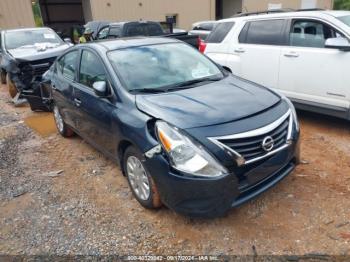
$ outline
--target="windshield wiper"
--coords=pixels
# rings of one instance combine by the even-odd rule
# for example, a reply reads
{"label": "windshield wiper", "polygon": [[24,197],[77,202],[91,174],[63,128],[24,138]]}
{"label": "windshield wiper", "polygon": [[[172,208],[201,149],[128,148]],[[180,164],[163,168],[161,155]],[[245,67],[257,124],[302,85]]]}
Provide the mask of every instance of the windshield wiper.
{"label": "windshield wiper", "polygon": [[191,80],[176,84],[167,86],[160,88],[147,88],[133,89],[128,91],[132,93],[138,92],[141,93],[161,93],[185,89],[192,88],[194,84],[205,82],[219,81],[222,80],[222,77],[215,76],[211,76],[209,77],[208,77],[196,79]]}
{"label": "windshield wiper", "polygon": [[185,89],[192,88],[194,84],[205,82],[219,81],[223,78],[222,77],[212,76],[211,77],[207,77],[198,79],[195,79],[172,85],[168,86],[165,90],[167,91],[165,92],[171,91]]}
{"label": "windshield wiper", "polygon": [[165,92],[165,91],[161,89],[151,88],[142,88],[138,89],[133,89],[128,91],[132,93],[138,93],[136,92],[143,93],[161,93]]}

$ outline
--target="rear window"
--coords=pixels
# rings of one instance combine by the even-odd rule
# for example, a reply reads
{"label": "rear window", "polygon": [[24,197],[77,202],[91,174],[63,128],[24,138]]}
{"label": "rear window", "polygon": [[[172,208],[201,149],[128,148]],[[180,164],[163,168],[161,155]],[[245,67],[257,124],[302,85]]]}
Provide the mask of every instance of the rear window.
{"label": "rear window", "polygon": [[157,24],[148,24],[147,27],[147,35],[150,36],[158,36],[163,34],[162,27]]}
{"label": "rear window", "polygon": [[260,21],[248,22],[244,27],[240,34],[239,39],[240,43],[252,44],[269,45],[280,45],[285,44],[285,41],[283,33],[284,24],[284,20],[263,20],[265,21]]}
{"label": "rear window", "polygon": [[139,23],[137,24],[132,24],[127,26],[126,32],[126,36],[156,36],[163,35],[163,32],[161,26],[158,24],[145,24]]}
{"label": "rear window", "polygon": [[213,30],[209,35],[206,41],[208,43],[220,43],[222,42],[233,27],[235,23],[233,22],[225,22],[216,25]]}

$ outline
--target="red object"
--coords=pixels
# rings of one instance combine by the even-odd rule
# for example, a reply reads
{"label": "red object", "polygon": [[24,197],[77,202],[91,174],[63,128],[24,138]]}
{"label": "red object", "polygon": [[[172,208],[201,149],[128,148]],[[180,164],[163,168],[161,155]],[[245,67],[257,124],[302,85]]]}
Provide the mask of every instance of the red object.
{"label": "red object", "polygon": [[206,49],[207,45],[201,38],[198,38],[198,42],[199,50],[201,53],[204,53]]}

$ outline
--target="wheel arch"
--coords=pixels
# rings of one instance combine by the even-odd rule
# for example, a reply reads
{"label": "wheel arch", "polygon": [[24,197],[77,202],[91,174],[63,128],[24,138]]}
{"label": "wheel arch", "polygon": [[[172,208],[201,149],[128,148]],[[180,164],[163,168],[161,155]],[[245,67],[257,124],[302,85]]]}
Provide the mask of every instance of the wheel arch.
{"label": "wheel arch", "polygon": [[119,143],[117,151],[119,164],[121,170],[123,175],[125,176],[124,158],[124,154],[127,148],[131,146],[133,146],[137,148],[133,143],[128,140],[123,140]]}

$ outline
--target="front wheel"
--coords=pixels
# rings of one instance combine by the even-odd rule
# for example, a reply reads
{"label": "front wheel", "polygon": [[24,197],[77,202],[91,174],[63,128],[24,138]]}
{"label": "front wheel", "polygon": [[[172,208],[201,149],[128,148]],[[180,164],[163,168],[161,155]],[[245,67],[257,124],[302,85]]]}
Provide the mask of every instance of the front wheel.
{"label": "front wheel", "polygon": [[58,107],[56,106],[58,105],[54,105],[53,111],[55,123],[56,123],[56,126],[60,134],[64,137],[70,137],[74,135],[74,133],[72,129],[68,126],[65,123]]}
{"label": "front wheel", "polygon": [[9,75],[8,73],[6,76],[6,81],[9,93],[11,98],[15,98],[18,93],[18,91],[14,83],[10,80]]}
{"label": "front wheel", "polygon": [[154,181],[147,171],[142,162],[143,156],[135,147],[131,146],[125,151],[124,158],[124,165],[125,171],[128,181],[130,187],[134,196],[141,205],[146,208],[150,209],[154,209],[158,208],[162,205],[157,187]]}

